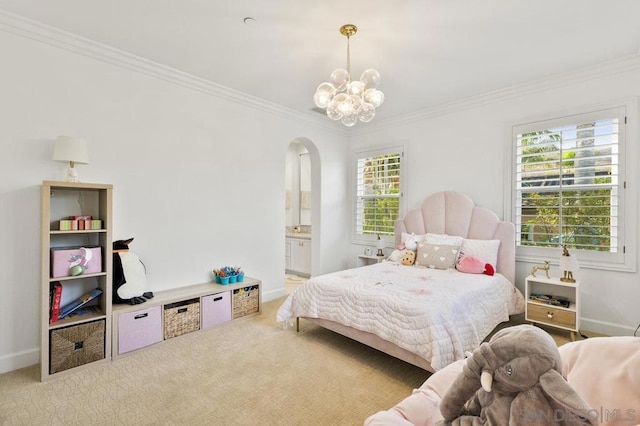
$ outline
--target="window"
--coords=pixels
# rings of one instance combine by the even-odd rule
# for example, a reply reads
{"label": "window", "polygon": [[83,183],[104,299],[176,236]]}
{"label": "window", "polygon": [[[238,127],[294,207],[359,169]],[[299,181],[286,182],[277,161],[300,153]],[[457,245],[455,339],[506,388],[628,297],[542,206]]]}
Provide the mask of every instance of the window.
{"label": "window", "polygon": [[520,260],[527,257],[553,256],[550,248],[557,249],[562,245],[567,245],[583,263],[606,268],[625,269],[627,250],[625,243],[625,190],[626,186],[624,170],[625,155],[626,108],[620,107],[550,120],[514,126],[513,131],[514,148],[513,205],[512,219],[516,226],[516,243]]}
{"label": "window", "polygon": [[378,235],[385,236],[393,236],[395,220],[400,217],[402,192],[401,187],[401,168],[403,156],[403,147],[395,147],[387,149],[355,153],[355,238],[364,241],[374,240]]}

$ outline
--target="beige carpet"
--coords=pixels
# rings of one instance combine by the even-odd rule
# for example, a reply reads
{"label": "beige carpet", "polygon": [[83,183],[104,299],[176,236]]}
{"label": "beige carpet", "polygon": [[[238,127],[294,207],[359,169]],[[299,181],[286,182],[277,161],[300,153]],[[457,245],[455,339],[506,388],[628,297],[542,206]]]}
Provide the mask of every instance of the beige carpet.
{"label": "beige carpet", "polygon": [[[407,396],[428,377],[429,373],[305,321],[301,321],[302,331],[285,330],[275,322],[275,312],[283,299],[263,304],[263,314],[229,322],[217,327],[170,340],[114,361],[43,383],[39,383],[39,366],[34,366],[0,375],[0,425],[80,425],[145,425],[158,424],[181,425],[361,425],[364,419],[377,411],[389,408]],[[557,336],[560,344],[568,339],[564,336]]]}
{"label": "beige carpet", "polygon": [[365,418],[379,410],[388,408],[408,395],[429,376],[427,372],[306,322],[301,334],[289,329],[285,330],[275,322],[275,312],[283,299],[263,304],[263,315],[232,321],[220,326],[167,341],[109,363],[45,382],[40,384],[38,365],[0,375],[0,425],[77,425],[81,424],[104,425],[198,424],[209,425],[307,425],[322,424],[361,425]]}

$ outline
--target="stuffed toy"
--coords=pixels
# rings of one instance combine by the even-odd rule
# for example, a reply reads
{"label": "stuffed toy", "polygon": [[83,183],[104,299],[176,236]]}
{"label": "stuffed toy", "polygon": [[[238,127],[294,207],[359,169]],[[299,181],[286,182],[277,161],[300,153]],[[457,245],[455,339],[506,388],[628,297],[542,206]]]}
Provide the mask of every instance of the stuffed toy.
{"label": "stuffed toy", "polygon": [[127,240],[118,240],[113,242],[113,303],[134,305],[146,302],[147,299],[153,298],[153,292],[144,292],[146,281],[146,272],[145,267],[136,254],[129,251],[129,244],[133,241],[133,237]]}
{"label": "stuffed toy", "polygon": [[418,244],[418,240],[416,236],[413,233],[407,237],[398,247],[399,250],[405,250],[405,249],[414,251],[414,253],[417,249]]}
{"label": "stuffed toy", "polygon": [[490,263],[486,263],[477,257],[471,256],[462,255],[456,264],[456,269],[461,272],[465,273],[480,274],[485,274],[491,276],[493,276],[495,272],[494,267]]}
{"label": "stuffed toy", "polygon": [[398,263],[401,262],[403,257],[404,257],[404,252],[407,250],[402,250],[396,249],[388,256],[387,261]]}
{"label": "stuffed toy", "polygon": [[406,266],[410,266],[414,264],[415,263],[416,253],[413,251],[408,249],[404,251],[403,259],[402,257],[401,263]]}
{"label": "stuffed toy", "polygon": [[499,330],[488,342],[483,343],[469,357],[466,364],[441,401],[440,410],[444,418],[439,425],[505,425],[519,424],[554,425],[558,424],[587,425],[596,424],[596,411],[591,409],[562,376],[561,357],[553,338],[546,332],[532,325],[520,325]]}

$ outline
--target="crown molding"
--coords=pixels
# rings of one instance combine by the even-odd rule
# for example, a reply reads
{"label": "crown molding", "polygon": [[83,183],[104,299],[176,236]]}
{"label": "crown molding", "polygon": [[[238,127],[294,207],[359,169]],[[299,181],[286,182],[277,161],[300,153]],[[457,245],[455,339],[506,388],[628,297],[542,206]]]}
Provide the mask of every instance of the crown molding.
{"label": "crown molding", "polygon": [[568,72],[488,92],[457,101],[439,105],[412,113],[369,123],[366,127],[344,128],[311,113],[303,113],[250,95],[109,46],[0,9],[0,30],[40,42],[149,76],[222,99],[285,118],[297,120],[311,126],[344,136],[358,135],[371,133],[401,124],[406,124],[510,99],[528,94],[560,87],[606,76],[640,69],[640,52],[595,66]]}
{"label": "crown molding", "polygon": [[640,52],[625,56],[594,66],[566,72],[541,79],[531,81],[488,92],[456,101],[439,105],[409,114],[390,118],[373,123],[365,128],[360,128],[353,131],[350,135],[356,135],[376,132],[383,128],[414,122],[507,100],[525,95],[558,88],[595,79],[627,72],[635,71],[640,69]]}
{"label": "crown molding", "polygon": [[227,87],[132,54],[127,52],[21,16],[0,9],[0,30],[62,49],[87,57],[149,76],[190,89],[245,106],[282,117],[299,121],[309,125],[343,135],[347,135],[343,130],[322,119],[311,114],[305,114]]}

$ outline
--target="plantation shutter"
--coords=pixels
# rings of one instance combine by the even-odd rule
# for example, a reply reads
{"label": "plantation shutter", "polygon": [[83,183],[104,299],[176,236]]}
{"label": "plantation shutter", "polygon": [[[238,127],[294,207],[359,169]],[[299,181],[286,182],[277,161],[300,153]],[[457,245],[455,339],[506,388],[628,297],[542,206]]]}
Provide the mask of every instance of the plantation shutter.
{"label": "plantation shutter", "polygon": [[515,190],[514,217],[517,230],[517,246],[558,247],[563,244],[576,249],[612,253],[621,251],[620,238],[621,234],[619,213],[621,212],[620,127],[624,122],[620,109],[612,109],[581,115],[514,127],[515,153]]}
{"label": "plantation shutter", "polygon": [[394,235],[394,224],[400,214],[402,150],[398,149],[385,152],[371,152],[358,154],[356,160],[356,174],[355,179],[356,183],[355,230],[356,235]]}

